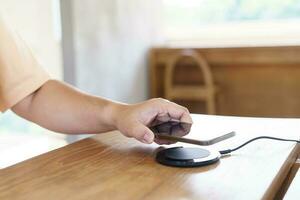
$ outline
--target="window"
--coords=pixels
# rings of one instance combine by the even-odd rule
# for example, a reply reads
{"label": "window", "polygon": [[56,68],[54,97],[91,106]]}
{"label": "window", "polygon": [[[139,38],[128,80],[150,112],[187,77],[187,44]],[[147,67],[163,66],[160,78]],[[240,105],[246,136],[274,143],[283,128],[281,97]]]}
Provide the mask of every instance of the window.
{"label": "window", "polygon": [[206,46],[213,45],[220,45],[224,46],[233,45],[265,45],[263,44],[274,45],[300,44],[300,0],[262,0],[258,1],[248,0],[190,0],[186,1],[178,0],[163,0],[164,33],[166,38],[169,43],[186,44],[198,44]]}

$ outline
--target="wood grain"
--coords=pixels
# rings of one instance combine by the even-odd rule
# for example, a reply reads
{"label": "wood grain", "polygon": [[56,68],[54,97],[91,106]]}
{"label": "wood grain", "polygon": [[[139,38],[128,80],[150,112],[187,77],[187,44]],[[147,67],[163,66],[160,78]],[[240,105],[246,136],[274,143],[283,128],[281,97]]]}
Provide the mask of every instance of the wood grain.
{"label": "wood grain", "polygon": [[298,172],[295,176],[286,194],[284,198],[284,200],[293,200],[300,199],[300,172],[298,169]]}
{"label": "wood grain", "polygon": [[[282,177],[291,167],[299,152],[299,147],[292,143],[265,140],[257,141],[236,152],[217,163],[206,167],[196,168],[177,168],[160,165],[154,161],[154,156],[159,147],[157,144],[147,145],[142,144],[132,139],[126,138],[117,132],[110,132],[89,138],[20,163],[16,165],[0,170],[0,199],[28,199],[32,200],[49,199],[70,199],[74,200],[87,199],[193,199],[271,199],[283,182]],[[265,119],[193,115],[194,124],[188,137],[198,139],[209,139],[230,131],[236,131],[237,136],[228,140],[210,147],[219,150],[234,147],[255,136],[262,135],[280,136],[284,132],[286,138],[299,139],[299,120],[293,119]],[[174,145],[191,146],[183,144]]]}

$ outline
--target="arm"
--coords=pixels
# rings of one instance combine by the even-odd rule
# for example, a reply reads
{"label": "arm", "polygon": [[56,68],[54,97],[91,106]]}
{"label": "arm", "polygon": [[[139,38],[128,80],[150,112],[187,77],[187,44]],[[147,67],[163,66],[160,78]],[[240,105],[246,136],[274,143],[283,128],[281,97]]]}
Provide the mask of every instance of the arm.
{"label": "arm", "polygon": [[139,104],[129,105],[115,102],[98,97],[89,95],[81,92],[70,86],[58,81],[50,80],[36,91],[28,96],[12,108],[14,112],[22,117],[48,129],[58,132],[70,134],[95,133],[107,132],[108,131],[118,129],[126,136],[133,137],[142,142],[147,143],[152,143],[154,139],[154,134],[146,127],[156,118],[166,121],[172,118],[187,122],[192,122],[189,113],[187,109],[174,103],[160,99],[153,99]]}

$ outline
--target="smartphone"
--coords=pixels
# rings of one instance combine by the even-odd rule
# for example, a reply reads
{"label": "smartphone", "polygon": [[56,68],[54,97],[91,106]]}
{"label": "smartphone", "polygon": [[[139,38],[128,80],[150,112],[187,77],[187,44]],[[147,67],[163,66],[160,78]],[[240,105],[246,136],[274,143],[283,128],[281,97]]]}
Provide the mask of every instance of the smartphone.
{"label": "smartphone", "polygon": [[208,146],[222,141],[232,137],[236,135],[234,131],[209,140],[198,140],[186,138],[182,137],[186,135],[190,132],[192,125],[193,124],[177,121],[170,121],[168,122],[164,122],[156,123],[156,125],[150,127],[150,128],[153,132],[154,133],[156,138],[162,140],[166,140],[172,142],[180,142],[198,145],[204,146]]}

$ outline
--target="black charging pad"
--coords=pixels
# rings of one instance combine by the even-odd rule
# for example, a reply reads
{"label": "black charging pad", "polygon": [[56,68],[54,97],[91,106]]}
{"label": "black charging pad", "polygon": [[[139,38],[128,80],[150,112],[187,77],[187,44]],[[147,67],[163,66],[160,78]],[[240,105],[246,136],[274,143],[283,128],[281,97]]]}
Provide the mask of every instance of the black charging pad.
{"label": "black charging pad", "polygon": [[207,150],[207,149],[200,148],[172,147],[174,148],[169,148],[161,150],[156,154],[156,161],[164,165],[170,166],[181,167],[196,167],[209,165],[217,162],[220,158],[220,153],[216,151]]}

